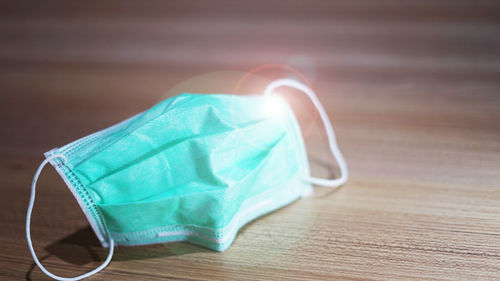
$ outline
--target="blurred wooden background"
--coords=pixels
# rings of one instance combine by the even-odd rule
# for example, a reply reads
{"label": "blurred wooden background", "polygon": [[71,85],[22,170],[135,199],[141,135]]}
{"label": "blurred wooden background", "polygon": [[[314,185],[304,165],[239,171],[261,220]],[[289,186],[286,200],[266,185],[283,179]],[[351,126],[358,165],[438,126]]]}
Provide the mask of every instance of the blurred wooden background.
{"label": "blurred wooden background", "polygon": [[[44,152],[106,127],[147,108],[163,97],[197,86],[202,92],[231,91],[238,76],[256,66],[272,63],[291,65],[306,75],[312,82],[332,119],[343,151],[351,171],[350,182],[336,192],[317,187],[315,194],[250,224],[241,231],[232,247],[222,254],[184,243],[136,247],[119,247],[109,267],[92,280],[159,280],[163,279],[270,280],[354,279],[492,280],[500,278],[500,1],[443,1],[294,1],[53,1],[33,2],[19,1],[0,4],[0,184],[1,225],[0,280],[48,280],[34,264],[25,241],[24,224],[30,182]],[[65,276],[73,276],[96,267],[106,255],[106,249],[101,249],[71,194],[53,170],[47,167],[40,178],[32,228],[36,248],[48,269]],[[306,137],[314,175],[329,176],[330,159],[320,127],[315,127]],[[303,124],[310,124],[312,108],[309,103],[295,102],[295,107]],[[258,74],[268,79],[290,75],[279,69],[268,69]],[[248,82],[245,89],[258,92],[264,84]]]}

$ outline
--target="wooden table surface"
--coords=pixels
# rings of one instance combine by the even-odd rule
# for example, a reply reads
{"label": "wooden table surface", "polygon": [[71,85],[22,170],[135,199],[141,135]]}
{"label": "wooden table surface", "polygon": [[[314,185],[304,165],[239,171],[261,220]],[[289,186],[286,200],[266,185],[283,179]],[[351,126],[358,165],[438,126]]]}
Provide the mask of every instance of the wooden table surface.
{"label": "wooden table surface", "polygon": [[[317,187],[314,194],[244,226],[230,249],[221,253],[184,243],[117,248],[110,266],[91,280],[151,280],[174,279],[205,280],[301,280],[324,279],[374,280],[403,279],[442,280],[500,280],[500,3],[496,1],[306,1],[280,1],[181,1],[51,2],[0,3],[0,179],[1,226],[0,280],[48,280],[33,262],[26,243],[24,225],[31,180],[44,152],[104,128],[145,109],[161,99],[185,91],[230,93],[241,76],[251,68],[267,64],[287,64],[302,72],[312,82],[331,117],[351,173],[348,183],[337,191]],[[52,168],[45,169],[40,179],[32,227],[35,247],[47,268],[58,274],[71,277],[99,266],[108,252],[99,245],[75,200]],[[314,176],[335,176],[335,164],[327,152],[324,135],[313,116],[313,107],[299,98],[290,98],[305,130],[312,124],[306,138]],[[290,76],[290,72],[279,68],[265,68],[244,82],[238,93],[262,91],[266,80]]]}

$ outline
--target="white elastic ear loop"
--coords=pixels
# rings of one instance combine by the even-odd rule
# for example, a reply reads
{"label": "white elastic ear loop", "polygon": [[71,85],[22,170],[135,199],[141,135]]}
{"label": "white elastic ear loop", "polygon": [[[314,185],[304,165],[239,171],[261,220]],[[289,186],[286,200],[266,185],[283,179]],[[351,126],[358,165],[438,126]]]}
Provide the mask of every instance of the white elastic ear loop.
{"label": "white elastic ear loop", "polygon": [[281,79],[271,82],[265,89],[264,95],[271,95],[275,89],[284,86],[294,88],[306,94],[317,109],[325,129],[329,144],[330,151],[338,164],[340,172],[340,177],[335,179],[326,179],[311,177],[305,178],[310,182],[317,185],[332,187],[337,187],[342,185],[347,181],[348,175],[348,169],[345,161],[338,147],[335,134],[331,123],[322,105],[311,88],[295,80],[289,79]]}
{"label": "white elastic ear loop", "polygon": [[65,163],[67,158],[61,154],[56,154],[49,157],[42,162],[36,172],[33,179],[31,187],[31,192],[30,199],[27,212],[26,225],[26,234],[28,246],[32,256],[35,262],[38,266],[40,270],[53,279],[66,281],[73,280],[80,280],[84,278],[88,277],[97,273],[106,267],[110,262],[112,258],[114,251],[114,241],[111,239],[109,239],[109,252],[108,256],[102,265],[91,271],[87,273],[74,277],[70,277],[68,278],[55,275],[46,270],[44,266],[40,262],[37,257],[34,249],[32,243],[30,231],[31,216],[35,200],[36,188],[36,184],[40,174],[45,165],[52,159],[57,158],[62,158]]}

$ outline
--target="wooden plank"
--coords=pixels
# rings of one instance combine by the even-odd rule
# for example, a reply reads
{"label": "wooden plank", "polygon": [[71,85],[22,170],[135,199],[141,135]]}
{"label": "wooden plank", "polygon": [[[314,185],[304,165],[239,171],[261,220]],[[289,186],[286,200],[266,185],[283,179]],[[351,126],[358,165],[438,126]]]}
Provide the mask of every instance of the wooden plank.
{"label": "wooden plank", "polygon": [[[311,79],[332,120],[352,175],[348,183],[336,192],[318,186],[313,195],[246,225],[228,251],[220,253],[184,243],[118,248],[110,266],[94,279],[99,280],[284,280],[342,279],[357,280],[414,279],[431,280],[498,280],[500,273],[500,128],[500,4],[495,1],[346,1],[308,2],[292,0],[284,4],[276,1],[146,2],[103,3],[95,1],[85,2],[3,3],[0,12],[0,156],[1,227],[0,280],[47,280],[33,262],[25,242],[24,223],[31,178],[45,151],[97,131],[145,109],[161,99],[185,91],[230,93],[243,73],[260,64],[277,63],[293,65]],[[50,270],[65,276],[73,276],[95,268],[108,254],[99,245],[74,199],[53,169],[46,169],[40,178],[32,227],[36,250]],[[326,177],[336,174],[319,124],[305,136],[314,175]],[[261,92],[267,80],[290,75],[281,69],[266,70],[244,84],[240,93]],[[288,97],[304,129],[312,123],[313,109],[308,101],[292,93]]]}

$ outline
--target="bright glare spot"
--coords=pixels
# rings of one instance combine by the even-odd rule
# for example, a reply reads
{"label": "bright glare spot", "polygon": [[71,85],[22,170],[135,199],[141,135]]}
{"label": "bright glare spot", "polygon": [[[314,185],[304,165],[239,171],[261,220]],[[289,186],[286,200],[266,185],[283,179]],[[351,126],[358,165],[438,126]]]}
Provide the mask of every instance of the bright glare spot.
{"label": "bright glare spot", "polygon": [[266,116],[273,117],[285,116],[286,114],[286,104],[285,106],[286,101],[283,100],[280,96],[275,93],[271,93],[271,94],[265,96],[264,110]]}

